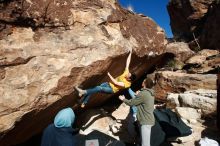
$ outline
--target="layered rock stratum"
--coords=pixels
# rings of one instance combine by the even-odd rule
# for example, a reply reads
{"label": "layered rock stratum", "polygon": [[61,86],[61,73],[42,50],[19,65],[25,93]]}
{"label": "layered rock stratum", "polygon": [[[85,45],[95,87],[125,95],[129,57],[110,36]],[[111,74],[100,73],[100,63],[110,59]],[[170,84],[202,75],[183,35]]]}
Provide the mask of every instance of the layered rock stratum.
{"label": "layered rock stratum", "polygon": [[[115,0],[79,0],[75,1],[69,0],[62,1],[52,0],[14,0],[10,1],[2,0],[0,6],[0,62],[0,144],[5,146],[19,143],[24,141],[38,133],[50,123],[57,111],[64,107],[76,105],[77,95],[74,86],[80,85],[84,88],[90,87],[109,80],[106,75],[108,70],[115,77],[119,75],[123,71],[129,50],[133,49],[133,52],[130,70],[136,73],[138,77],[142,76],[148,70],[157,62],[161,59],[166,43],[164,32],[151,18],[136,14],[120,7]],[[111,96],[101,95],[91,99],[89,106],[96,106],[101,104]],[[149,58],[149,54],[156,56]]]}
{"label": "layered rock stratum", "polygon": [[159,71],[152,74],[148,75],[148,79],[149,78],[155,82],[155,86],[153,88],[155,91],[155,98],[159,100],[166,101],[168,93],[182,93],[189,90],[206,89],[215,90],[217,89],[216,84],[217,76],[214,74],[190,74],[181,72],[165,71]]}

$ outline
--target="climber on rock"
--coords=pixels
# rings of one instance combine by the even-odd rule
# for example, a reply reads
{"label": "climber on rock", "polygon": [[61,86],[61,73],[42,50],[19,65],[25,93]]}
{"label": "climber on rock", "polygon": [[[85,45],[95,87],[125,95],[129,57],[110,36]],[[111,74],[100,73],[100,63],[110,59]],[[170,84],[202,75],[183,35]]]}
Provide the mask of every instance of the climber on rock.
{"label": "climber on rock", "polygon": [[132,82],[136,79],[136,75],[129,72],[129,66],[130,64],[132,51],[131,50],[127,58],[126,65],[124,72],[124,73],[116,78],[113,78],[109,72],[108,73],[109,79],[110,77],[110,82],[106,82],[101,84],[100,85],[93,88],[88,89],[84,90],[79,88],[80,87],[75,87],[75,88],[78,92],[80,97],[84,96],[83,97],[82,100],[81,107],[84,108],[88,101],[91,95],[95,93],[105,93],[110,94],[115,93],[123,89],[128,88],[131,86],[131,82]]}

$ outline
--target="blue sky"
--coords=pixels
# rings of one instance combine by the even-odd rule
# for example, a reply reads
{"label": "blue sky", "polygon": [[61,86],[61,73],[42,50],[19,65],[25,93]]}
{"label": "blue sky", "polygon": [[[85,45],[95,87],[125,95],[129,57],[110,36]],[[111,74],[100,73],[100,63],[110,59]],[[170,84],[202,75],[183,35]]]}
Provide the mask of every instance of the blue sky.
{"label": "blue sky", "polygon": [[128,7],[132,8],[134,12],[139,13],[141,13],[147,16],[152,18],[157,24],[165,30],[167,37],[173,37],[172,32],[170,26],[170,21],[169,16],[166,7],[167,3],[168,5],[169,0],[118,0],[121,5],[125,8],[129,8]]}

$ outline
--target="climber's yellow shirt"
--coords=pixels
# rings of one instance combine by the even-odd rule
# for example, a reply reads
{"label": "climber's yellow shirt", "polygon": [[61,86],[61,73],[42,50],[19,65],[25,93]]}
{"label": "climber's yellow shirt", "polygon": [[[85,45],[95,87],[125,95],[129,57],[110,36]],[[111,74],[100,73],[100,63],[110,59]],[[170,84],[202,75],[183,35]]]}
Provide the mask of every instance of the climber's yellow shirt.
{"label": "climber's yellow shirt", "polygon": [[128,70],[125,70],[124,73],[116,78],[116,81],[121,82],[125,83],[124,84],[124,87],[121,87],[114,84],[110,82],[109,83],[114,93],[118,92],[120,89],[129,88],[131,86],[131,82],[126,79],[126,77],[129,72]]}

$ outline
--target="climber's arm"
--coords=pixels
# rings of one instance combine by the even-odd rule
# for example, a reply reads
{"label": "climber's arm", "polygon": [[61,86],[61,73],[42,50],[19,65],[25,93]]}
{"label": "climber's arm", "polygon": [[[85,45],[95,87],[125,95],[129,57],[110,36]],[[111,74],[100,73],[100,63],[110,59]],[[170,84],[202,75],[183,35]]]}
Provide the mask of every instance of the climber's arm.
{"label": "climber's arm", "polygon": [[124,87],[125,86],[123,82],[119,82],[113,78],[109,72],[108,71],[108,75],[114,85],[115,84],[117,86]]}
{"label": "climber's arm", "polygon": [[131,58],[132,50],[130,50],[130,52],[127,58],[125,70],[129,70],[130,62],[131,62]]}

